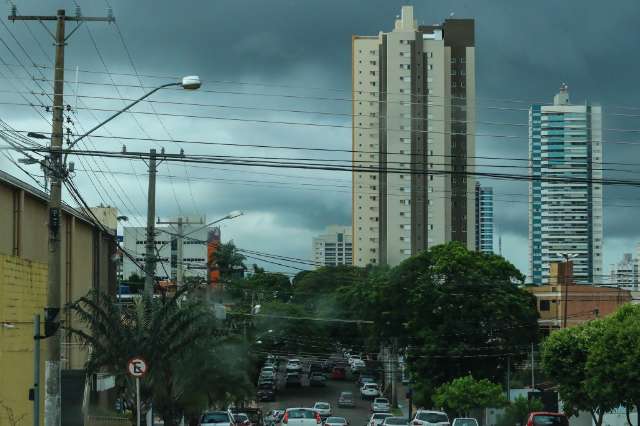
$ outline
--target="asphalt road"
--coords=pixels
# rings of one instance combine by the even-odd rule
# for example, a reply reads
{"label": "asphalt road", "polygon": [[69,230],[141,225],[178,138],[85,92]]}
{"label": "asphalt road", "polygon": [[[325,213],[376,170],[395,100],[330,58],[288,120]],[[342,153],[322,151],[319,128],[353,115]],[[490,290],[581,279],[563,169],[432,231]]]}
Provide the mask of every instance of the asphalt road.
{"label": "asphalt road", "polygon": [[[371,401],[364,401],[360,399],[359,391],[355,382],[351,380],[339,381],[327,380],[325,387],[312,387],[308,386],[308,382],[304,381],[302,387],[292,388],[284,388],[284,370],[281,370],[279,376],[279,387],[275,402],[264,402],[260,403],[262,410],[265,415],[269,410],[276,409],[281,409],[299,407],[313,407],[314,403],[319,401],[331,403],[333,415],[344,417],[350,422],[351,426],[363,426],[367,423],[370,416]],[[353,408],[341,408],[337,407],[337,401],[339,394],[344,391],[349,391],[353,393],[356,406]]]}

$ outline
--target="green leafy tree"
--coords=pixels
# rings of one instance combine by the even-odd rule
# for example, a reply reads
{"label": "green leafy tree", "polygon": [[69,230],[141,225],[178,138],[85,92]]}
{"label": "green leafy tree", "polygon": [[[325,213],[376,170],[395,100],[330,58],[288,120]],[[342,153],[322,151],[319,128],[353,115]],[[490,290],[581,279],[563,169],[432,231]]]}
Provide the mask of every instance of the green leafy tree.
{"label": "green leafy tree", "polygon": [[221,243],[215,254],[215,261],[220,271],[221,280],[227,280],[234,275],[237,271],[246,269],[245,261],[246,257],[238,250],[233,241],[229,241],[228,243]]}
{"label": "green leafy tree", "polygon": [[512,426],[516,425],[523,426],[527,423],[528,417],[531,412],[542,411],[544,407],[540,399],[536,398],[529,399],[523,396],[517,396],[513,402],[506,406],[504,414],[499,417],[497,421],[497,426]]}
{"label": "green leafy tree", "polygon": [[542,365],[544,370],[556,383],[565,412],[569,415],[574,415],[581,411],[586,411],[590,413],[596,426],[601,426],[604,414],[622,403],[620,395],[616,390],[616,378],[604,374],[612,368],[606,363],[596,366],[592,357],[598,346],[607,342],[602,338],[606,335],[607,322],[603,320],[594,320],[575,327],[560,330],[551,334],[544,343],[542,353]]}
{"label": "green leafy tree", "polygon": [[[360,288],[353,290],[363,302],[356,306],[374,320],[377,333],[384,338],[398,337],[401,346],[412,346],[407,355],[411,372],[416,381],[414,395],[419,404],[430,405],[435,387],[467,374],[497,382],[503,379],[506,369],[506,357],[496,355],[507,353],[518,353],[521,358],[526,357],[521,348],[538,340],[538,315],[534,297],[519,286],[524,280],[523,275],[510,263],[500,256],[469,251],[461,243],[453,242],[418,253],[390,270],[372,271],[366,284],[369,288]],[[515,355],[511,361],[519,361]]]}
{"label": "green leafy tree", "polygon": [[456,417],[461,416],[468,417],[472,410],[490,407],[501,407],[507,404],[506,398],[500,385],[493,383],[486,379],[476,380],[470,374],[453,380],[438,387],[433,397],[433,401],[436,407],[444,408],[449,414]]}
{"label": "green leafy tree", "polygon": [[629,411],[634,407],[640,407],[640,373],[637,366],[640,365],[640,306],[628,304],[622,307],[614,314],[604,319],[600,337],[591,343],[586,366],[590,380],[585,383],[590,393],[598,392],[603,390],[611,395],[627,408],[627,416],[630,425]]}
{"label": "green leafy tree", "polygon": [[[175,297],[143,298],[132,305],[122,306],[106,295],[93,293],[81,298],[68,307],[83,325],[69,330],[82,344],[92,349],[85,368],[89,374],[104,372],[112,374],[116,377],[116,387],[129,409],[135,409],[133,380],[123,373],[129,359],[135,356],[142,356],[149,364],[149,372],[141,382],[141,396],[145,404],[153,400],[155,410],[161,414],[167,426],[175,425],[178,417],[190,410],[202,410],[208,406],[207,401],[185,398],[199,391],[206,395],[208,387],[221,388],[230,395],[244,388],[229,381],[212,381],[202,380],[202,365],[209,363],[217,367],[217,361],[211,352],[198,350],[209,347],[216,348],[224,341],[215,334],[216,320],[209,306],[190,296],[187,286],[177,292]],[[193,356],[207,357],[206,353],[212,357],[194,362]]]}

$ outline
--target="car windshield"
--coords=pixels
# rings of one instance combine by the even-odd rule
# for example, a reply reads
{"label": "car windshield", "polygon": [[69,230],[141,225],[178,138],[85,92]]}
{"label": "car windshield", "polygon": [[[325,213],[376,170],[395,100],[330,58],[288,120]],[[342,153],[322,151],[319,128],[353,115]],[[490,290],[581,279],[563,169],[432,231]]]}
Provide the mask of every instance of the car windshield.
{"label": "car windshield", "polygon": [[342,393],[340,396],[341,399],[352,399],[354,394],[345,392],[346,393]]}
{"label": "car windshield", "polygon": [[315,408],[320,409],[329,409],[330,407],[331,406],[327,403],[316,403],[315,406]]}
{"label": "car windshield", "polygon": [[378,398],[374,400],[374,403],[383,404],[387,404],[390,402],[385,398]]}
{"label": "car windshield", "polygon": [[366,388],[364,389],[372,389],[377,388],[377,385],[374,383],[366,383],[364,387]]}
{"label": "car windshield", "polygon": [[455,419],[454,422],[454,426],[477,426],[477,423],[475,419],[472,419],[463,418],[459,419]]}
{"label": "car windshield", "polygon": [[202,416],[201,423],[230,423],[229,415],[225,412],[218,412],[216,413],[207,413]]}
{"label": "car windshield", "polygon": [[408,422],[406,418],[398,417],[389,417],[384,420],[385,425],[404,425],[408,424]]}
{"label": "car windshield", "polygon": [[328,417],[325,423],[334,424],[346,424],[346,422],[345,418],[341,417]]}
{"label": "car windshield", "polygon": [[288,418],[291,419],[314,419],[315,415],[314,411],[306,409],[292,409],[287,412],[288,414]]}
{"label": "car windshield", "polygon": [[245,414],[235,414],[234,417],[236,421],[240,421],[243,422],[247,420],[248,420],[248,416]]}
{"label": "car windshield", "polygon": [[446,414],[442,413],[430,412],[422,412],[417,415],[417,419],[426,422],[431,423],[435,423],[448,422],[448,418]]}
{"label": "car windshield", "polygon": [[568,422],[565,416],[557,415],[534,415],[533,422],[534,426],[567,426]]}
{"label": "car windshield", "polygon": [[392,414],[386,413],[377,413],[373,415],[374,420],[375,419],[385,419],[392,416]]}

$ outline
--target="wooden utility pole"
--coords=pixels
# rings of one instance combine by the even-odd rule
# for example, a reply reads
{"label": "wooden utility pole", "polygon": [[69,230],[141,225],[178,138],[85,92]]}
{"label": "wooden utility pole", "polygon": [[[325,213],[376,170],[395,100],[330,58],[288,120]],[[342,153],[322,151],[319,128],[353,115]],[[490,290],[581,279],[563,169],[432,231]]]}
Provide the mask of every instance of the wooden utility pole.
{"label": "wooden utility pole", "polygon": [[[78,13],[74,16],[67,16],[64,9],[58,10],[56,16],[18,16],[14,9],[8,19],[12,21],[27,21],[56,21],[56,33],[49,32],[55,41],[55,56],[52,131],[49,158],[50,170],[48,174],[50,185],[48,212],[48,283],[47,304],[45,310],[45,335],[48,336],[45,363],[45,401],[44,405],[45,419],[45,426],[59,426],[61,422],[61,376],[60,359],[61,337],[57,330],[59,326],[59,314],[61,303],[61,242],[59,233],[61,216],[62,181],[67,175],[62,153],[63,136],[64,80],[64,55],[66,40],[86,21],[114,22],[114,17],[83,17]],[[65,36],[65,25],[66,21],[74,21],[78,24],[69,34]]]}

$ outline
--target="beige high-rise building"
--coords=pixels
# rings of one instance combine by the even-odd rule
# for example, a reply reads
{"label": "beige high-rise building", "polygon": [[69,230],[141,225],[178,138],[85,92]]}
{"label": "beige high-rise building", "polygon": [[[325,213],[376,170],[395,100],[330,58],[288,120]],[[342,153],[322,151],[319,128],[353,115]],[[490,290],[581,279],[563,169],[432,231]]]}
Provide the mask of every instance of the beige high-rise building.
{"label": "beige high-rise building", "polygon": [[404,6],[391,32],[381,32],[376,36],[354,36],[352,41],[353,123],[353,260],[355,265],[380,264],[396,265],[413,254],[432,246],[454,240],[462,242],[470,249],[475,248],[475,225],[474,178],[466,173],[474,171],[475,141],[475,74],[474,21],[469,19],[448,19],[441,25],[418,26],[413,16],[413,6]]}

